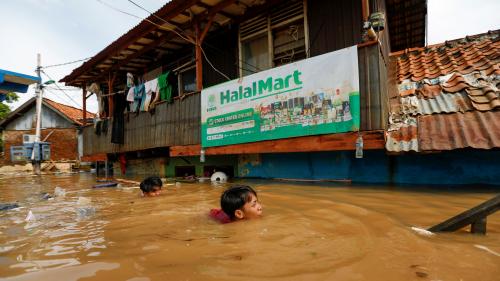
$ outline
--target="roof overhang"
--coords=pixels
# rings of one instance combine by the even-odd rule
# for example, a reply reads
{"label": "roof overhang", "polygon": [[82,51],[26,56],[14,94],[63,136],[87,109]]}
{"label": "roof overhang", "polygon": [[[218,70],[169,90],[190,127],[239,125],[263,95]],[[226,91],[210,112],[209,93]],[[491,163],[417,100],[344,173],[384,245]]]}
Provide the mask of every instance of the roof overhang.
{"label": "roof overhang", "polygon": [[26,93],[28,89],[29,85],[42,81],[39,77],[32,76],[15,72],[0,69],[0,94],[5,94],[11,92]]}
{"label": "roof overhang", "polygon": [[102,81],[114,74],[129,72],[133,74],[142,74],[153,65],[160,62],[162,57],[188,49],[195,44],[178,36],[178,32],[188,39],[196,36],[195,24],[199,26],[202,31],[207,26],[206,34],[232,23],[240,21],[242,17],[257,8],[268,6],[283,0],[172,0],[108,46],[89,60],[59,81],[67,84],[80,87],[90,82]]}

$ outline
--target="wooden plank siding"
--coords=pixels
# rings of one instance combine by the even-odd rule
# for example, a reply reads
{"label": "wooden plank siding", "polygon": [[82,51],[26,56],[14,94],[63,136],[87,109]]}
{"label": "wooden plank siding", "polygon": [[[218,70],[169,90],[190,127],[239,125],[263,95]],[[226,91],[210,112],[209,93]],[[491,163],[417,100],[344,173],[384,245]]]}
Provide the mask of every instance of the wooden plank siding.
{"label": "wooden plank siding", "polygon": [[125,143],[122,145],[111,143],[111,130],[112,124],[110,118],[107,132],[96,135],[93,125],[83,128],[83,155],[92,155],[102,153],[115,153],[141,150],[159,147],[167,147],[175,145],[183,145],[198,144],[200,141],[200,94],[193,94],[181,99],[175,99],[172,104],[162,103],[157,106],[154,114],[150,114],[149,112],[131,113],[125,119]]}

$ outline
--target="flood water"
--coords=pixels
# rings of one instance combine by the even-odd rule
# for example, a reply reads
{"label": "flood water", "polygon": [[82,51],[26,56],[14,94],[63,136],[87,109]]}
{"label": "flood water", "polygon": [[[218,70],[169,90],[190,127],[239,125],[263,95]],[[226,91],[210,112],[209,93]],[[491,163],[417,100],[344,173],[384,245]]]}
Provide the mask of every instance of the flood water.
{"label": "flood water", "polygon": [[[391,188],[382,186],[312,185],[258,181],[239,181],[249,184],[256,189],[264,209],[263,219],[221,225],[207,218],[207,214],[210,208],[218,207],[220,194],[226,186],[201,183],[164,186],[163,195],[153,198],[141,198],[137,187],[94,189],[90,188],[95,182],[94,176],[87,174],[11,177],[0,176],[0,202],[17,202],[22,208],[0,212],[0,280],[240,280],[444,280],[500,280],[500,211],[488,218],[488,234],[484,236],[467,234],[465,230],[455,233],[424,236],[412,230],[412,226],[429,227],[480,203],[496,195],[495,191],[463,190],[420,188]],[[50,200],[43,199],[42,192],[53,193],[56,186],[64,188],[67,194]],[[30,210],[35,218],[29,221],[25,220]]]}

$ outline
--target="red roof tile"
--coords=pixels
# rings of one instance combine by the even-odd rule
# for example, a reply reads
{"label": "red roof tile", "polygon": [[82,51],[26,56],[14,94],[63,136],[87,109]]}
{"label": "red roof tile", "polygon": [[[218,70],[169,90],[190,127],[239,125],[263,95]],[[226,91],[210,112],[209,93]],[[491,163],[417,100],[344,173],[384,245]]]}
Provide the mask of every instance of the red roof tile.
{"label": "red roof tile", "polygon": [[499,64],[500,60],[500,31],[496,30],[488,33],[453,41],[405,52],[397,57],[398,77],[400,81],[407,79],[414,81],[420,81],[425,78],[430,79],[451,73],[456,72],[463,74],[468,74],[474,71],[485,71],[490,75],[493,73],[500,74]]}
{"label": "red roof tile", "polygon": [[[44,98],[44,102],[48,104],[48,105],[62,114],[75,123],[82,125],[83,123],[82,124],[83,111],[80,109],[70,106],[59,103],[56,102],[46,98]],[[94,118],[96,114],[89,112],[87,112],[87,118]]]}
{"label": "red roof tile", "polygon": [[500,30],[497,30],[423,48],[417,48],[391,54],[390,75],[393,86],[391,108],[389,124],[390,131],[386,134],[387,138],[386,147],[389,151],[403,151],[448,150],[467,147],[487,149],[500,146],[500,86]]}

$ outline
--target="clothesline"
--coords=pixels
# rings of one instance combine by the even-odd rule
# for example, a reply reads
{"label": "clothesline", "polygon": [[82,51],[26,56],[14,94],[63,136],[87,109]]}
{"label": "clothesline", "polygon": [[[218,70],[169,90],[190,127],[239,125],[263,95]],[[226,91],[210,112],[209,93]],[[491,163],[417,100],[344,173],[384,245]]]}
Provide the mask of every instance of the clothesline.
{"label": "clothesline", "polygon": [[126,92],[123,90],[122,90],[108,94],[104,94],[100,95],[103,97],[110,96],[117,94],[122,94]]}

